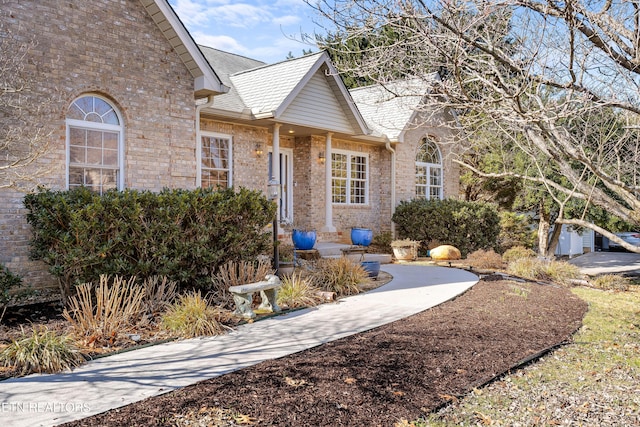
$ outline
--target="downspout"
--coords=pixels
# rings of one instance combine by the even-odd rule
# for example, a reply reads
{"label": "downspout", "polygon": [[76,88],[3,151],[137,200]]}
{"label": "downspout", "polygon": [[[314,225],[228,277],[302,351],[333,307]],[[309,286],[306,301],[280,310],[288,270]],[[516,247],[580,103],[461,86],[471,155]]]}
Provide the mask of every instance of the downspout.
{"label": "downspout", "polygon": [[[396,162],[395,158],[396,154],[395,150],[391,146],[391,142],[387,140],[385,147],[391,154],[391,215],[392,217],[395,212],[396,204]],[[392,237],[396,238],[395,237],[395,224],[391,220],[391,229]]]}
{"label": "downspout", "polygon": [[196,105],[196,186],[199,187],[201,182],[201,167],[202,161],[201,138],[201,134],[200,123],[201,119],[200,114],[202,109],[211,107],[214,102],[214,95],[209,95],[206,102],[202,104]]}

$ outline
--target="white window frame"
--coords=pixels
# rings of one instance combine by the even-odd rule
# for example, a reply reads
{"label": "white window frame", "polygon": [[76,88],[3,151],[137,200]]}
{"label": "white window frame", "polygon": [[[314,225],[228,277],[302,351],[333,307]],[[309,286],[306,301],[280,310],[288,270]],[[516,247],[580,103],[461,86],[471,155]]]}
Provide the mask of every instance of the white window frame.
{"label": "white window frame", "polygon": [[[332,156],[330,160],[332,162],[331,173],[332,197],[332,204],[343,206],[347,205],[352,206],[369,206],[370,170],[370,158],[368,153],[343,150],[337,150],[333,149],[331,153]],[[352,183],[357,180],[351,177],[351,161],[353,157],[363,157],[365,160],[365,168],[366,166],[365,174],[366,176],[364,180],[365,185],[364,192],[364,202],[352,202],[351,193]],[[346,155],[347,157],[346,198],[346,202],[334,201],[333,194],[334,196],[334,185],[336,179],[345,179],[341,177],[334,176],[333,159],[333,154],[340,155]]]}
{"label": "white window frame", "polygon": [[[85,97],[94,97],[102,100],[111,106],[118,119],[119,125],[108,124],[68,118],[65,119],[66,131],[66,157],[65,188],[70,189],[70,181],[71,155],[70,151],[71,141],[71,128],[77,129],[114,132],[118,133],[118,163],[117,167],[118,175],[116,182],[116,188],[121,192],[124,188],[124,127],[122,115],[113,103],[108,99],[102,96],[95,94],[84,94],[73,100],[70,106],[77,101]],[[91,164],[87,164],[86,167],[97,169],[113,169],[111,168],[106,168]]]}
{"label": "white window frame", "polygon": [[[442,154],[438,145],[432,137],[423,137],[416,153],[415,168],[422,167],[426,170],[426,175],[415,173],[415,197],[418,199],[425,199],[429,200],[432,198],[430,189],[437,188],[439,194],[438,199],[442,200],[444,197],[444,170],[442,162]],[[418,154],[423,146],[427,144],[433,144],[437,152],[440,163],[419,162],[417,159]],[[432,169],[438,169],[440,173],[440,185],[431,185],[431,173]],[[418,177],[426,177],[426,184],[418,184]],[[424,195],[418,193],[418,187],[425,189]]]}
{"label": "white window frame", "polygon": [[[227,171],[228,176],[227,187],[228,188],[233,186],[233,135],[207,131],[200,131],[200,138],[196,152],[197,162],[197,186],[202,188],[202,175],[204,170],[214,170]],[[202,163],[202,139],[205,137],[227,139],[229,142],[227,163],[228,165],[228,169],[218,168],[204,168]]]}

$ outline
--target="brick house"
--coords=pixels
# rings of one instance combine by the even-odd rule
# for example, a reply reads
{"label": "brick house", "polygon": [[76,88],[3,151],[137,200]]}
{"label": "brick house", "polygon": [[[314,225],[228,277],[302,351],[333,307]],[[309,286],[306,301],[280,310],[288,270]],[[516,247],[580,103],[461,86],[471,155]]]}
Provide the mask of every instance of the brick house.
{"label": "brick house", "polygon": [[[83,185],[99,190],[131,188],[150,190],[218,185],[241,186],[265,191],[270,177],[281,181],[280,220],[320,231],[320,240],[336,240],[352,226],[366,226],[377,232],[390,230],[393,207],[401,200],[417,197],[458,197],[458,170],[449,155],[453,146],[440,143],[451,131],[452,117],[415,111],[424,100],[414,98],[401,104],[375,87],[347,91],[325,52],[270,64],[196,45],[166,0],[102,0],[97,2],[37,0],[0,0],[0,36],[35,42],[24,61],[24,71],[41,95],[54,95],[46,111],[33,118],[47,125],[49,151],[24,170],[46,167],[47,174],[38,175],[37,184],[60,189]],[[40,264],[28,259],[29,231],[19,189],[0,188],[0,262],[35,285],[50,281]]]}

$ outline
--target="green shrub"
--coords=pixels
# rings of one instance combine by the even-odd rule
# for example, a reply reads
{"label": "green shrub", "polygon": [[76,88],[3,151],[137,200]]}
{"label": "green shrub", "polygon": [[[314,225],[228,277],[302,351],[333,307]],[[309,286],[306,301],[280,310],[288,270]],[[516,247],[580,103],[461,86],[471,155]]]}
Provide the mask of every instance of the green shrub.
{"label": "green shrub", "polygon": [[271,247],[270,232],[265,228],[273,218],[275,206],[259,192],[241,188],[237,192],[232,189],[163,190],[159,193],[133,190],[111,191],[99,196],[84,187],[67,191],[40,190],[25,197],[24,202],[28,210],[27,219],[33,228],[31,258],[43,260],[58,279],[64,296],[68,296],[72,285],[96,280],[101,274],[116,275],[144,279],[153,276],[165,276],[176,283],[207,287],[213,273],[221,265],[230,260],[252,259]]}
{"label": "green shrub", "polygon": [[0,306],[5,305],[10,299],[10,292],[12,288],[18,288],[22,286],[22,279],[20,276],[13,273],[6,267],[4,265],[0,265]]}
{"label": "green shrub", "polygon": [[321,259],[316,262],[313,269],[310,274],[313,285],[325,291],[334,292],[339,296],[356,294],[360,292],[358,285],[368,279],[368,273],[357,263],[346,257]]}
{"label": "green shrub", "polygon": [[368,252],[373,253],[393,253],[391,246],[393,239],[391,232],[387,231],[373,236],[372,242],[368,249]]}
{"label": "green shrub", "polygon": [[536,243],[537,235],[537,229],[531,229],[530,224],[530,219],[526,215],[503,211],[499,213],[500,221],[500,232],[498,238],[498,245],[501,253],[513,247],[518,247],[533,248]]}
{"label": "green shrub", "polygon": [[536,252],[531,249],[521,246],[515,246],[505,251],[502,256],[504,262],[508,263],[524,258],[536,258]]}
{"label": "green shrub", "polygon": [[463,257],[478,249],[496,248],[500,227],[499,217],[495,206],[485,203],[460,201],[455,199],[433,200],[416,199],[411,201],[404,201],[397,207],[392,219],[397,225],[396,230],[400,238],[408,238],[421,241],[423,250],[438,244],[447,244],[455,246],[460,250]]}
{"label": "green shrub", "polygon": [[45,327],[34,328],[30,336],[23,331],[21,337],[13,342],[0,352],[0,359],[6,367],[13,366],[22,375],[33,373],[55,373],[81,364],[85,360],[73,343],[72,338],[67,335],[59,335]]}

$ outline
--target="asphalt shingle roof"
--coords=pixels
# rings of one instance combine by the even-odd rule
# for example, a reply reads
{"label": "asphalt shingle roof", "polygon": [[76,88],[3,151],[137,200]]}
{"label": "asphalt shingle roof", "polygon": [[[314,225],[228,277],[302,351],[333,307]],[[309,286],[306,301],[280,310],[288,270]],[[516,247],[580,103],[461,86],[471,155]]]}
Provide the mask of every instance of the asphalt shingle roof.
{"label": "asphalt shingle roof", "polygon": [[[231,76],[231,80],[246,105],[251,107],[254,114],[268,113],[276,110],[303,80],[319,60],[323,53],[322,52],[298,58],[241,72]],[[254,84],[257,82],[268,82],[268,84]]]}
{"label": "asphalt shingle roof", "polygon": [[385,136],[392,141],[399,141],[402,133],[411,122],[413,117],[429,89],[429,85],[421,79],[401,80],[390,83],[385,86],[375,85],[350,90],[352,98],[367,124],[374,132],[374,136]]}

